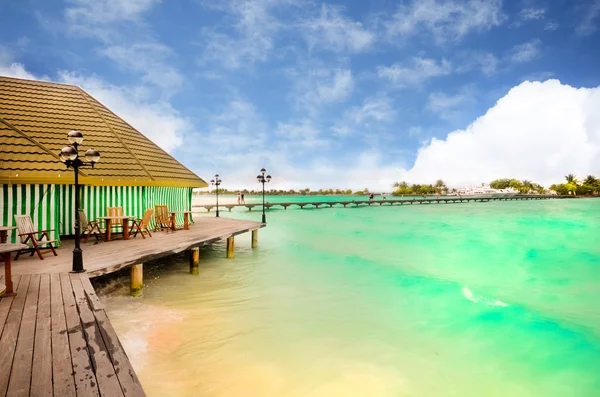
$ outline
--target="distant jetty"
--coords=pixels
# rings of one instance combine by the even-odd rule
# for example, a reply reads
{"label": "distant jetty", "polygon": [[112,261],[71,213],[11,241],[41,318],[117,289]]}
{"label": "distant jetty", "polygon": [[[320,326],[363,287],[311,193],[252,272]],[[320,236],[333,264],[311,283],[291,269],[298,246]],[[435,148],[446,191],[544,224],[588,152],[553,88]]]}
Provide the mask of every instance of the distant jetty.
{"label": "distant jetty", "polygon": [[[348,200],[326,201],[302,202],[266,202],[264,206],[267,209],[275,207],[280,207],[286,210],[289,207],[296,206],[302,209],[306,207],[310,207],[317,208],[329,206],[330,209],[336,206],[351,207],[379,205],[380,206],[386,205],[390,206],[397,205],[428,204],[445,204],[475,202],[530,200],[557,199],[573,199],[578,197],[570,195],[514,195],[516,196],[498,197],[467,197],[445,196],[433,198],[413,198],[382,200]],[[222,204],[218,207],[227,208],[230,212],[233,208],[240,207],[245,207],[250,211],[256,207],[262,208],[262,203],[252,203],[248,204]],[[214,208],[216,208],[216,204],[195,204],[192,208],[204,208],[209,212]]]}

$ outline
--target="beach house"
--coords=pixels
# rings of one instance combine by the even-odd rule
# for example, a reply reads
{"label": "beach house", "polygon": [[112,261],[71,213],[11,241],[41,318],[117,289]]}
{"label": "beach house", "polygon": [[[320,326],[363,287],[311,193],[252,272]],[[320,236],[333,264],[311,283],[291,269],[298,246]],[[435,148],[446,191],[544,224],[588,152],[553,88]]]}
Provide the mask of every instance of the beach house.
{"label": "beach house", "polygon": [[[93,168],[81,168],[79,174],[81,208],[85,209],[88,219],[95,219],[106,214],[106,207],[121,206],[126,215],[141,217],[145,209],[166,203],[172,211],[191,211],[192,188],[207,187],[207,183],[130,125],[81,88],[73,85],[0,77],[0,226],[11,226],[15,224],[14,215],[30,215],[38,230],[53,229],[52,239],[74,234],[74,172],[59,159],[60,150],[68,144],[67,133],[71,130],[78,130],[84,135],[83,150],[94,148],[101,153],[101,161]],[[9,236],[9,241],[16,242],[17,234],[14,229]]]}

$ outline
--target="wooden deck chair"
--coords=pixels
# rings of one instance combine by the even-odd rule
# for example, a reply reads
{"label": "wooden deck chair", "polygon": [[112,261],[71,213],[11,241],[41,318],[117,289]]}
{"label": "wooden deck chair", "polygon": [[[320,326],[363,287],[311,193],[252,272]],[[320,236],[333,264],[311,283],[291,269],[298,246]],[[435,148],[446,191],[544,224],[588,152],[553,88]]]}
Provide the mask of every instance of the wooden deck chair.
{"label": "wooden deck chair", "polygon": [[167,231],[171,230],[171,222],[167,205],[155,205],[155,219],[156,223],[155,227],[155,231],[161,230],[161,231],[166,229]]}
{"label": "wooden deck chair", "polygon": [[104,237],[103,236],[105,231],[100,228],[99,223],[97,220],[92,221],[88,221],[87,216],[84,210],[79,210],[79,220],[81,231],[81,238],[85,238],[84,242],[88,241],[89,236],[93,234],[97,241],[101,240],[104,241]]}
{"label": "wooden deck chair", "polygon": [[[123,217],[123,208],[121,207],[107,207],[107,216],[116,217]],[[122,228],[122,218],[120,219],[112,220],[111,223],[111,229],[114,231],[120,231]]]}
{"label": "wooden deck chair", "polygon": [[145,239],[144,232],[146,232],[151,238],[152,236],[149,228],[149,224],[151,220],[152,215],[154,211],[153,209],[147,209],[142,219],[135,219],[132,221],[132,225],[130,230],[130,234],[134,232],[134,239],[139,231],[143,239]]}
{"label": "wooden deck chair", "polygon": [[[27,252],[31,252],[30,257],[35,253],[39,256],[40,260],[44,259],[42,253],[51,252],[56,256],[58,256],[52,244],[58,240],[49,240],[49,232],[54,231],[53,229],[47,230],[36,231],[33,223],[29,215],[14,215],[16,223],[18,234],[22,243],[30,246],[29,247],[18,251],[15,260],[23,253]],[[42,245],[48,245],[46,249],[42,250]]]}

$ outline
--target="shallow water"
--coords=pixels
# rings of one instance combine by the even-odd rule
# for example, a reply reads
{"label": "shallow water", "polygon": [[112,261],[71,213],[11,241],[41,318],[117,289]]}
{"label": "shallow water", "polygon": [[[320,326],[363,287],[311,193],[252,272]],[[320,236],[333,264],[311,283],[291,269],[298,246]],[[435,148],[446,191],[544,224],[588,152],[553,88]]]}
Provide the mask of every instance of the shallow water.
{"label": "shallow water", "polygon": [[[236,238],[236,259],[224,259],[224,244],[202,248],[200,276],[190,276],[185,255],[145,268],[147,284],[142,299],[128,298],[127,288],[116,282],[103,287],[109,314],[149,396],[292,396],[600,396],[600,200],[546,200],[538,201],[421,205],[393,207],[270,210],[267,228],[260,231],[259,249],[251,250],[249,235]],[[260,212],[240,212],[221,214],[259,221]]]}

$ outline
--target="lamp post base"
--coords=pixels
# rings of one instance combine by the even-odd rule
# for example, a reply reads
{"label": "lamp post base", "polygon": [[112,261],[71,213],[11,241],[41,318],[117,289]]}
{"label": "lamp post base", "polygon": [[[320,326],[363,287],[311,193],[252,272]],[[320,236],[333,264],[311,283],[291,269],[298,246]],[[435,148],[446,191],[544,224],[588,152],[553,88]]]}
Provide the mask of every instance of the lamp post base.
{"label": "lamp post base", "polygon": [[219,211],[217,208],[216,213],[216,217],[219,217]]}
{"label": "lamp post base", "polygon": [[82,249],[78,248],[73,249],[73,254],[72,273],[82,273],[86,271],[83,267]]}
{"label": "lamp post base", "polygon": [[266,216],[263,212],[262,217],[262,223],[266,223]]}

